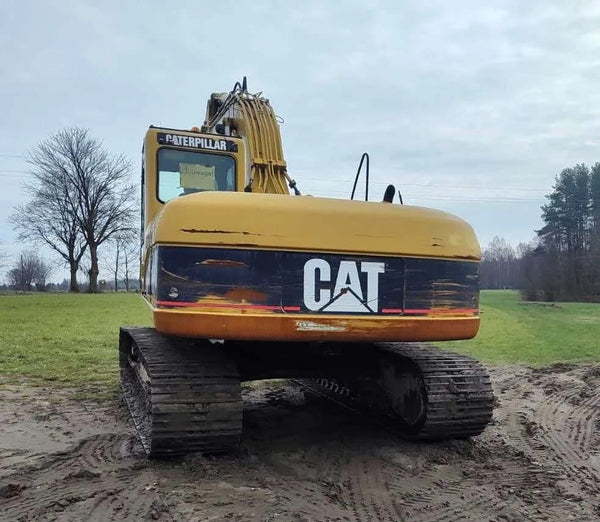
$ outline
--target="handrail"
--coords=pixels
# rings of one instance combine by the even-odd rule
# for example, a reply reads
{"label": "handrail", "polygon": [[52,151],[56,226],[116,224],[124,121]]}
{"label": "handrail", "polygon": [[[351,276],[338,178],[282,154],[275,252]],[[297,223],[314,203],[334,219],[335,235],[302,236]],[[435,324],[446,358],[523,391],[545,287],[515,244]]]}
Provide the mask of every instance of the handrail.
{"label": "handrail", "polygon": [[357,184],[362,167],[366,158],[366,174],[365,197],[365,201],[368,201],[369,181],[369,165],[370,165],[368,152],[367,154],[366,152],[362,154],[358,169],[356,174],[351,196],[350,200],[353,200]]}

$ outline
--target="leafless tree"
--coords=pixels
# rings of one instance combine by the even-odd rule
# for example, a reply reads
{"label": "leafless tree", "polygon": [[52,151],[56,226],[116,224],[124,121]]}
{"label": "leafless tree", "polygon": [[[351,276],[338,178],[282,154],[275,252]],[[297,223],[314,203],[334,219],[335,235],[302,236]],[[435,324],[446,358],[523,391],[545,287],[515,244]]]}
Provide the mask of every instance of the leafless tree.
{"label": "leafless tree", "polygon": [[122,275],[125,285],[125,290],[129,293],[131,281],[133,275],[134,267],[139,266],[139,241],[131,242],[133,241],[128,241],[125,245],[123,251]]}
{"label": "leafless tree", "polygon": [[7,252],[0,250],[0,272],[4,273],[3,272],[9,261],[9,256]]}
{"label": "leafless tree", "polygon": [[33,252],[22,252],[14,266],[8,273],[9,284],[19,290],[26,291],[32,290],[34,283],[37,291],[44,291],[46,286],[47,280],[51,272],[51,266]]}
{"label": "leafless tree", "polygon": [[0,270],[1,270],[7,265],[9,257],[7,253],[2,251],[0,251]]}
{"label": "leafless tree", "polygon": [[40,258],[38,258],[35,274],[33,281],[38,291],[46,291],[46,287],[48,282],[49,277],[52,272],[52,268],[50,264]]}
{"label": "leafless tree", "polygon": [[139,253],[139,243],[137,230],[133,229],[125,233],[123,233],[113,237],[111,241],[111,257],[106,257],[102,268],[111,273],[115,291],[118,290],[119,281],[123,281],[125,286],[125,290],[129,292],[133,268],[136,264]]}
{"label": "leafless tree", "polygon": [[[73,241],[62,245],[74,244],[72,257],[79,264],[86,246],[90,260],[89,273],[89,292],[98,293],[98,248],[112,237],[129,229],[137,209],[135,186],[130,181],[131,163],[122,155],[111,155],[100,141],[92,137],[87,130],[74,127],[62,130],[42,142],[28,154],[28,161],[32,167],[34,180],[31,186],[42,201],[49,202],[63,210],[61,215],[64,220],[54,224],[54,241],[57,237],[55,230],[60,230],[63,235]],[[77,270],[66,247],[67,257],[70,264],[72,277],[76,276]]]}
{"label": "leafless tree", "polygon": [[72,211],[67,199],[55,192],[57,188],[68,189],[68,186],[59,187],[53,184],[45,183],[35,170],[35,182],[26,186],[25,190],[33,197],[29,202],[16,207],[8,219],[18,232],[19,240],[46,244],[68,264],[70,271],[70,292],[78,292],[77,273],[81,259],[85,252],[87,245],[81,232],[75,215]]}
{"label": "leafless tree", "polygon": [[480,266],[480,271],[481,287],[488,289],[516,288],[518,284],[518,261],[514,249],[505,239],[495,236],[489,244],[483,250],[482,260]]}
{"label": "leafless tree", "polygon": [[109,252],[104,254],[101,266],[102,273],[110,273],[113,280],[114,291],[118,290],[119,271],[121,259],[121,245],[118,238],[113,238],[109,245],[110,248]]}

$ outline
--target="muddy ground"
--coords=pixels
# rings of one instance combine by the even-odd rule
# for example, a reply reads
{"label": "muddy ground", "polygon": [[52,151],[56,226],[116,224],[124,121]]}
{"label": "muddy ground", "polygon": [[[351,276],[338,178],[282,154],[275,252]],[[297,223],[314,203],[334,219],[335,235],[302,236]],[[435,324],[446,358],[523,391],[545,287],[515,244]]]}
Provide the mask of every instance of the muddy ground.
{"label": "muddy ground", "polygon": [[244,442],[238,454],[219,458],[189,457],[173,461],[146,461],[121,406],[116,401],[100,403],[76,400],[69,391],[4,383],[0,388],[0,520],[189,520],[374,521],[381,520],[442,521],[600,520],[600,366],[562,366],[534,370],[518,366],[492,368],[497,404],[493,423],[482,436],[469,440],[424,444],[401,441],[387,429],[324,399],[306,392],[294,382],[272,382],[244,388]]}

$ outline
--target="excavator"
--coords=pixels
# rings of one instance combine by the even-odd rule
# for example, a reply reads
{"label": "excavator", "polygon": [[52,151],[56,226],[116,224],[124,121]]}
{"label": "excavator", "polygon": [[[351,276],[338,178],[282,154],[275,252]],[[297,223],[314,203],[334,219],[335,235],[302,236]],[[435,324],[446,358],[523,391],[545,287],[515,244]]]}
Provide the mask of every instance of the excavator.
{"label": "excavator", "polygon": [[392,202],[396,189],[387,190],[383,201],[346,200],[302,195],[286,169],[278,118],[263,93],[249,93],[246,78],[229,92],[210,95],[203,125],[186,130],[150,126],[144,138],[142,169],[142,232],[141,267],[142,295],[151,309],[154,327],[121,327],[119,343],[121,389],[140,440],[149,457],[169,457],[193,452],[216,453],[235,451],[242,439],[242,382],[263,379],[300,379],[342,392],[350,401],[383,417],[401,437],[423,441],[478,436],[492,417],[493,395],[488,371],[474,359],[432,346],[427,342],[473,338],[479,329],[479,244],[469,223],[446,212]]}

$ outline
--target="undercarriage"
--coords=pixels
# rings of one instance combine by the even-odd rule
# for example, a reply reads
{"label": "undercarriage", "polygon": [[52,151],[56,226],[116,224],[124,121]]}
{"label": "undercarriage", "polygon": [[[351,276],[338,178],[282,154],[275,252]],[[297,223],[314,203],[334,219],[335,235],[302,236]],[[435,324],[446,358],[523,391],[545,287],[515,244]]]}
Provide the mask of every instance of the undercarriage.
{"label": "undercarriage", "polygon": [[152,328],[120,328],[120,359],[122,391],[144,449],[150,457],[162,457],[196,452],[221,453],[236,450],[242,437],[242,415],[241,382],[261,379],[280,378],[308,379],[328,390],[334,390],[352,406],[386,417],[388,425],[401,436],[417,440],[430,440],[468,437],[480,434],[492,417],[493,395],[488,373],[479,363],[468,357],[420,343],[335,343],[211,341],[166,336]]}

